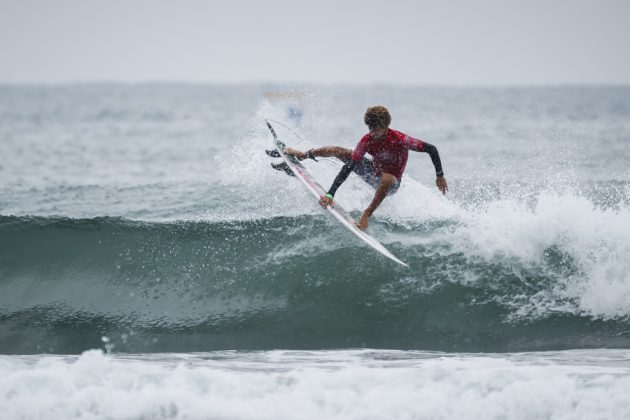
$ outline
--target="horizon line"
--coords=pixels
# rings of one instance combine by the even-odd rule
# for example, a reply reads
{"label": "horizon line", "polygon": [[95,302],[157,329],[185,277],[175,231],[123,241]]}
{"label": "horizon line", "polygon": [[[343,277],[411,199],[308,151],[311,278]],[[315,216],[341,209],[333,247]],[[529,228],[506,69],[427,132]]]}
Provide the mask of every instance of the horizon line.
{"label": "horizon line", "polygon": [[511,83],[440,83],[402,82],[379,81],[369,82],[349,82],[337,81],[333,82],[315,81],[273,81],[269,80],[217,81],[165,79],[161,80],[122,80],[92,79],[94,80],[58,81],[0,81],[0,87],[55,87],[97,85],[141,86],[145,85],[185,85],[208,86],[277,86],[295,87],[322,86],[357,87],[393,87],[426,88],[488,88],[505,89],[514,88],[574,88],[579,87],[586,88],[590,87],[615,88],[621,88],[630,87],[630,82],[563,82]]}

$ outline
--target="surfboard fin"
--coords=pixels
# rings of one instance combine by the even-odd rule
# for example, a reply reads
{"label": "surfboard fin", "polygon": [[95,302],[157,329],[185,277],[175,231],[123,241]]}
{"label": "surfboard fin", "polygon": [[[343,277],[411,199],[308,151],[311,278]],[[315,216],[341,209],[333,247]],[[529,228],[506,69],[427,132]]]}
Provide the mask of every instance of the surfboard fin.
{"label": "surfboard fin", "polygon": [[280,163],[276,163],[278,164],[271,163],[271,167],[276,170],[280,171],[284,171],[287,175],[291,176],[295,176],[295,175],[286,162],[282,162]]}
{"label": "surfboard fin", "polygon": [[280,158],[281,156],[279,152],[277,150],[273,149],[271,150],[265,150],[265,153],[269,156],[275,158]]}

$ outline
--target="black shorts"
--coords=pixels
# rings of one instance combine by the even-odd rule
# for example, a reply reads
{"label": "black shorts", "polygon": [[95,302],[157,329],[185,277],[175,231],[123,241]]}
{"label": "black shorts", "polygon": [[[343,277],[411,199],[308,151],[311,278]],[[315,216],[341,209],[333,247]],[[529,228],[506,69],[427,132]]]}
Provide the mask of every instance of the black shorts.
{"label": "black shorts", "polygon": [[[361,161],[355,163],[352,171],[360,177],[364,181],[369,185],[376,189],[381,181],[381,176],[377,174],[377,172],[372,161],[364,156]],[[400,185],[400,180],[397,178],[388,191],[386,195],[392,195],[397,192]]]}

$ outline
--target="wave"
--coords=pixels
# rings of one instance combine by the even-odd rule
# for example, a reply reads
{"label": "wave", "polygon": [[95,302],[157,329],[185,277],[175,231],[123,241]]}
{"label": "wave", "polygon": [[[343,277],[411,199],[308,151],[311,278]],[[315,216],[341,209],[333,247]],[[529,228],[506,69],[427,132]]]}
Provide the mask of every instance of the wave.
{"label": "wave", "polygon": [[630,380],[627,350],[587,350],[546,353],[476,354],[364,350],[233,352],[166,354],[105,355],[99,351],[89,351],[77,356],[0,356],[0,403],[6,418],[28,418],[101,419],[116,418],[153,419],[295,419],[429,418],[438,420],[455,419],[536,419],[545,418],[588,419],[621,419],[630,417],[630,403],[627,397]]}
{"label": "wave", "polygon": [[[506,217],[510,210],[497,204],[467,220],[428,220],[417,224],[376,218],[371,227],[395,254],[411,265],[411,269],[399,268],[356,241],[349,233],[331,228],[328,217],[308,215],[237,221],[180,221],[164,223],[134,221],[121,218],[0,217],[0,351],[4,353],[76,352],[106,344],[122,351],[202,351],[228,349],[315,348],[363,347],[463,351],[513,351],[589,347],[613,347],[630,345],[628,330],[630,310],[623,303],[629,288],[623,258],[625,237],[609,238],[603,231],[593,247],[577,232],[564,239],[561,218],[540,226],[535,216],[501,236],[489,229],[498,212]],[[547,221],[546,203],[540,199],[537,214]],[[605,212],[598,215],[604,218],[624,216]]]}

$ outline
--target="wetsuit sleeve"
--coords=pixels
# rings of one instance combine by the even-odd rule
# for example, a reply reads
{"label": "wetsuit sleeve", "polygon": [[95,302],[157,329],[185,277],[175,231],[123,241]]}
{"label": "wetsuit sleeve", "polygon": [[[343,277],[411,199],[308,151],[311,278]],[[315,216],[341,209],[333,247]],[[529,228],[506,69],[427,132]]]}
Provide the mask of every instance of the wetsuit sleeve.
{"label": "wetsuit sleeve", "polygon": [[433,145],[429,143],[424,142],[424,149],[423,151],[429,154],[435,169],[436,173],[436,178],[444,175],[439,154],[437,148]]}
{"label": "wetsuit sleeve", "polygon": [[356,164],[356,162],[360,161],[367,152],[369,140],[370,140],[369,134],[362,137],[353,151],[351,156],[351,160],[345,163],[341,170],[338,174],[328,192],[328,194],[334,196],[335,192],[339,187],[348,177],[352,170]]}
{"label": "wetsuit sleeve", "polygon": [[425,152],[429,154],[435,169],[437,177],[443,176],[443,172],[440,157],[437,149],[434,145],[412,137],[405,135],[403,142],[408,149],[420,152]]}
{"label": "wetsuit sleeve", "polygon": [[339,187],[348,177],[352,170],[357,163],[353,160],[349,160],[342,168],[338,174],[328,192],[333,197],[336,191]]}

